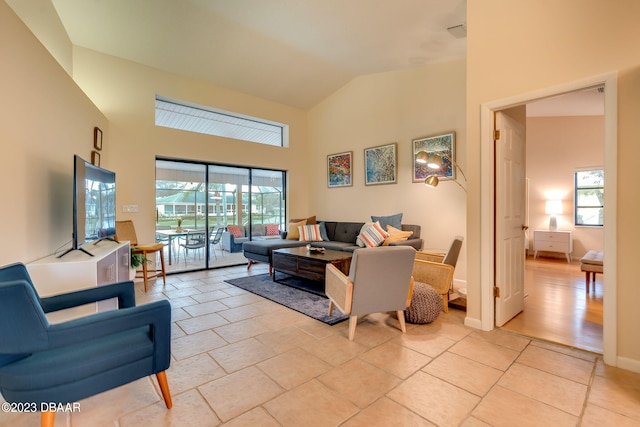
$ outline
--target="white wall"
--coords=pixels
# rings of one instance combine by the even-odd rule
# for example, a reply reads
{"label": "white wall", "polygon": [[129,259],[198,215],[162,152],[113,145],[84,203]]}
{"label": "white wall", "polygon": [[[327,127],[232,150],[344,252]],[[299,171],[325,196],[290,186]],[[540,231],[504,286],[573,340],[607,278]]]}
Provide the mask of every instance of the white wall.
{"label": "white wall", "polygon": [[[526,174],[529,179],[529,222],[530,230],[548,230],[549,215],[545,214],[545,201],[554,194],[559,194],[563,203],[563,214],[557,216],[558,230],[573,231],[573,257],[578,260],[589,250],[604,250],[603,227],[574,227],[574,174],[576,170],[587,168],[604,168],[604,118],[600,116],[575,116],[573,117],[527,117],[527,154]],[[551,252],[544,256],[554,256]],[[564,257],[561,253],[554,255]],[[530,244],[533,249],[533,240]]]}
{"label": "white wall", "polygon": [[614,242],[609,242],[617,258],[614,264],[605,267],[616,282],[616,295],[609,295],[610,307],[616,307],[608,313],[614,317],[614,331],[607,336],[615,336],[617,363],[640,370],[640,342],[637,338],[637,326],[640,322],[640,313],[636,303],[640,299],[635,256],[640,229],[637,219],[640,191],[637,181],[637,160],[640,156],[640,146],[637,142],[640,134],[640,59],[637,54],[637,47],[640,42],[640,27],[636,22],[640,12],[640,3],[635,0],[620,0],[613,2],[602,0],[566,0],[549,7],[537,0],[506,2],[502,0],[484,0],[467,2],[467,90],[468,172],[470,183],[468,202],[468,233],[469,261],[467,314],[469,319],[480,319],[494,308],[491,304],[480,304],[490,298],[481,292],[492,286],[484,278],[491,276],[491,263],[482,263],[483,248],[491,243],[483,240],[483,218],[490,214],[493,201],[488,182],[483,181],[483,172],[492,167],[488,157],[483,155],[488,149],[480,143],[487,130],[481,128],[480,109],[482,105],[611,73],[617,73],[617,106],[617,126],[615,130],[617,201],[616,212],[617,232]]}
{"label": "white wall", "polygon": [[[358,77],[316,106],[309,112],[310,158],[310,212],[320,218],[353,221],[368,221],[371,215],[389,215],[403,212],[403,223],[421,225],[425,248],[448,248],[455,235],[466,236],[466,192],[453,182],[442,181],[436,189],[427,188],[423,183],[412,183],[413,165],[412,139],[436,135],[452,131],[456,132],[456,158],[462,169],[466,167],[467,136],[465,122],[465,61],[456,61]],[[398,178],[395,184],[366,186],[364,178],[364,149],[394,142],[398,143]],[[327,155],[353,150],[353,187],[327,188]],[[466,280],[466,244],[455,272],[456,280]],[[458,174],[460,184],[465,185],[463,178]]]}
{"label": "white wall", "polygon": [[56,249],[70,247],[72,234],[73,155],[77,154],[89,160],[92,148],[94,125],[106,129],[107,120],[58,63],[4,2],[0,1],[0,78],[0,91],[2,98],[0,105],[0,144],[2,148],[0,159],[0,191],[3,207],[0,211],[0,226],[3,230],[0,248],[0,265],[21,261],[26,263],[53,253]]}
{"label": "white wall", "polygon": [[[136,204],[140,210],[136,213],[118,212],[118,219],[130,219],[135,222],[138,240],[150,242],[155,240],[155,156],[218,163],[279,169],[288,171],[288,216],[293,217],[308,217],[308,146],[307,115],[305,111],[155,69],[79,47],[74,47],[74,78],[88,95],[108,118],[109,151],[102,164],[117,173],[117,206]],[[278,147],[155,126],[155,94],[270,120],[289,125],[289,147]]]}

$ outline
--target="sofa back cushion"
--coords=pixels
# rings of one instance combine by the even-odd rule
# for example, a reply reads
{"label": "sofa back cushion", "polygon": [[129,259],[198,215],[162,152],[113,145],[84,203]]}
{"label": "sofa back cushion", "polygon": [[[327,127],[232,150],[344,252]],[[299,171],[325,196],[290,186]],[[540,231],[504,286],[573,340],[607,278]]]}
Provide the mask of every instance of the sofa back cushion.
{"label": "sofa back cushion", "polygon": [[421,226],[419,225],[412,225],[402,224],[402,231],[411,231],[414,233],[408,238],[411,239],[416,239],[421,237]]}
{"label": "sofa back cushion", "polygon": [[365,222],[325,222],[325,227],[327,231],[327,235],[331,241],[338,241],[355,245],[356,238]]}

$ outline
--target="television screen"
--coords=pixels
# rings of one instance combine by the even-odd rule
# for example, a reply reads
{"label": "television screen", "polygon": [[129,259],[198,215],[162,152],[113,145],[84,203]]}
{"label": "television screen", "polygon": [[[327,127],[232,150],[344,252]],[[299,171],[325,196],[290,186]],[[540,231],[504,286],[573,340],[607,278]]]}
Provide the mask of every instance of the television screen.
{"label": "television screen", "polygon": [[113,239],[115,235],[116,208],[115,189],[115,173],[94,165],[75,155],[74,159],[73,234],[72,248],[65,252],[60,257],[73,250],[80,250],[83,245],[89,242],[107,239]]}

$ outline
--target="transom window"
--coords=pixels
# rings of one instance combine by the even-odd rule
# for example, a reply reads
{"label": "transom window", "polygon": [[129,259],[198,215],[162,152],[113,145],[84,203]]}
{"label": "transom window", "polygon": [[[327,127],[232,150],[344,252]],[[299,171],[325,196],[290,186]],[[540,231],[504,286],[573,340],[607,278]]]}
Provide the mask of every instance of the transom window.
{"label": "transom window", "polygon": [[604,169],[594,169],[592,170],[583,170],[575,172],[575,226],[603,226],[604,216]]}
{"label": "transom window", "polygon": [[159,126],[211,135],[236,139],[280,147],[288,145],[288,126],[284,124],[200,105],[189,103],[185,101],[178,101],[167,98],[156,96],[156,107],[155,124]]}

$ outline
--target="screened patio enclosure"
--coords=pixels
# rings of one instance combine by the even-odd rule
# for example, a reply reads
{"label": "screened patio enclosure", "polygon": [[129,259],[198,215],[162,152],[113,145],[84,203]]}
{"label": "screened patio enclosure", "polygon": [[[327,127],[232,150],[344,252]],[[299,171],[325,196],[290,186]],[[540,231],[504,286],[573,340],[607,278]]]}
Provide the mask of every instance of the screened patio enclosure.
{"label": "screened patio enclosure", "polygon": [[250,240],[253,224],[277,224],[283,229],[285,218],[285,171],[159,159],[156,162],[156,232],[157,240],[164,243],[167,257],[170,261],[169,271],[182,271],[240,264],[248,262],[241,253],[231,253],[223,249],[220,242],[213,242],[219,229],[225,234],[228,225],[240,225]]}

